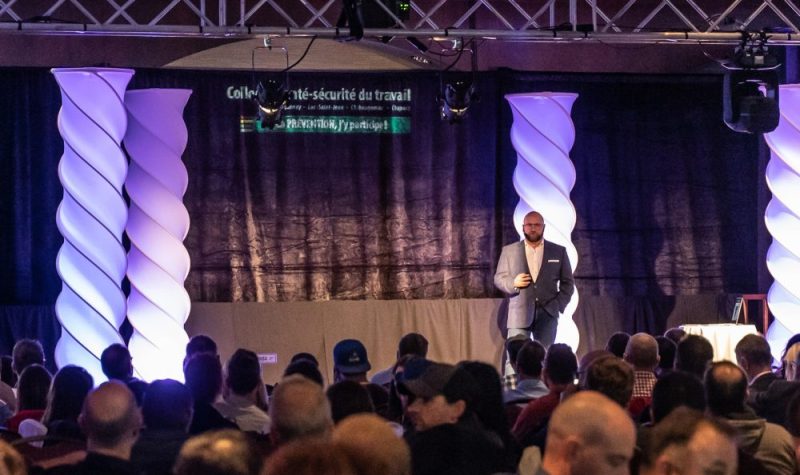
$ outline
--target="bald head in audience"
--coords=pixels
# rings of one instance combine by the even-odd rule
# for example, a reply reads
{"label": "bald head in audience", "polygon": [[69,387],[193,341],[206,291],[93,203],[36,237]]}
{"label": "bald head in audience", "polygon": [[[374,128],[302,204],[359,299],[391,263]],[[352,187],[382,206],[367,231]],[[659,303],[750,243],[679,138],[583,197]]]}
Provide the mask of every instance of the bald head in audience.
{"label": "bald head in audience", "polygon": [[96,389],[87,395],[79,419],[79,423],[87,438],[87,451],[111,456],[126,460],[130,459],[131,450],[138,437],[143,422],[133,394],[124,383],[117,381],[110,381],[102,384]]}
{"label": "bald head in audience", "polygon": [[333,425],[330,404],[320,385],[300,375],[292,375],[285,378],[278,384],[273,393],[270,405],[271,428],[270,437],[276,446],[298,438],[312,437],[327,438]]}
{"label": "bald head in audience", "polygon": [[410,451],[407,443],[392,430],[385,420],[375,414],[356,414],[346,418],[336,425],[333,431],[333,440],[336,445],[341,447],[348,454],[360,473],[388,475],[411,475]]}
{"label": "bald head in audience", "polygon": [[654,337],[646,333],[635,333],[628,341],[624,354],[624,360],[632,366],[636,371],[653,371],[659,363],[658,343]]}
{"label": "bald head in audience", "polygon": [[736,430],[718,419],[706,417],[700,412],[684,407],[678,407],[653,428],[643,448],[640,469],[640,475],[666,475],[677,473],[684,475],[732,475],[737,473],[737,459]]}
{"label": "bald head in audience", "polygon": [[628,414],[616,403],[599,393],[592,391],[583,391],[574,395],[558,406],[551,418],[542,467],[551,475],[587,475],[602,474],[607,475],[628,474],[629,464],[633,454],[636,437],[634,425]]}

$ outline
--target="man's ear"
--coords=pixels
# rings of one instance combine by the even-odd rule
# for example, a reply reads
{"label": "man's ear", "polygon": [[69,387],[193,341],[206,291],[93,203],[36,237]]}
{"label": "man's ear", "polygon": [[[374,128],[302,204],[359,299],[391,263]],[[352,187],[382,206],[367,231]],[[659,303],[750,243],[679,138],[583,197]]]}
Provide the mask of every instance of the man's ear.
{"label": "man's ear", "polygon": [[456,421],[461,418],[466,410],[466,402],[463,400],[459,400],[449,405],[452,407],[452,413],[455,417]]}
{"label": "man's ear", "polygon": [[578,455],[580,451],[582,446],[582,442],[575,436],[568,436],[563,443],[565,458],[568,460],[574,460]]}

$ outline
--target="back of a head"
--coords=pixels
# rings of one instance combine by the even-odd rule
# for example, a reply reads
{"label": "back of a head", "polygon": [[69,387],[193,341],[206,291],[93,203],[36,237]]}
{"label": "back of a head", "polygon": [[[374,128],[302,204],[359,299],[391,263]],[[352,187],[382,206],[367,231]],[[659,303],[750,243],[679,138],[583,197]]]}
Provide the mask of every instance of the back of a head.
{"label": "back of a head", "polygon": [[17,395],[17,404],[18,410],[45,409],[47,405],[47,398],[51,383],[52,377],[48,370],[41,365],[37,364],[33,364],[26,367],[19,376]]}
{"label": "back of a head", "polygon": [[25,475],[28,473],[26,461],[16,449],[4,440],[0,439],[0,474],[5,475]]}
{"label": "back of a head", "polygon": [[360,378],[365,377],[367,371],[371,370],[371,365],[369,361],[366,348],[361,341],[354,339],[345,339],[337,343],[333,348],[334,369],[341,377],[350,378]]}
{"label": "back of a head", "polygon": [[356,468],[347,451],[342,447],[327,441],[315,440],[317,441],[296,441],[281,447],[267,459],[262,475],[358,475],[362,473],[381,473],[379,472],[359,472]]}
{"label": "back of a head", "polygon": [[534,378],[540,378],[544,363],[546,352],[545,348],[538,342],[534,341],[527,341],[518,352],[516,362],[517,371],[523,375]]}
{"label": "back of a head", "polygon": [[587,370],[584,389],[596,391],[603,394],[623,407],[627,407],[633,392],[634,376],[632,368],[621,359],[615,356],[607,356],[598,359],[591,364]]}
{"label": "back of a head", "polygon": [[677,345],[687,334],[686,331],[678,327],[674,327],[669,329],[665,332],[663,336],[667,338]]}
{"label": "back of a head", "polygon": [[772,356],[769,344],[763,336],[755,334],[747,334],[737,344],[735,348],[735,352],[737,359],[742,358],[746,359],[749,365],[754,365],[758,367],[770,367],[772,362]]}
{"label": "back of a head", "polygon": [[283,378],[294,374],[298,374],[307,378],[323,386],[324,386],[324,379],[317,365],[306,359],[298,359],[298,360],[291,362],[284,371]]}
{"label": "back of a head", "polygon": [[[689,462],[694,462],[698,458],[709,455],[705,453],[693,453],[685,450],[702,427],[712,430],[711,436],[724,444],[728,444],[731,467],[735,467],[736,453],[736,432],[731,426],[717,419],[704,416],[702,412],[685,407],[678,407],[655,426],[644,440],[641,455],[641,465],[644,469],[654,467],[659,457],[670,449],[678,451],[672,453],[673,464],[678,463],[683,459]],[[713,473],[725,474],[730,472],[718,467]],[[707,449],[712,442],[706,439],[700,446]]]}
{"label": "back of a head", "polygon": [[487,429],[496,433],[502,438],[509,436],[508,418],[505,413],[502,391],[502,383],[498,372],[493,365],[478,361],[468,361],[459,363],[458,367],[466,371],[474,381],[473,390],[475,394],[470,410],[474,412],[483,426]]}
{"label": "back of a head", "polygon": [[397,353],[398,358],[407,355],[413,355],[425,358],[427,355],[429,343],[427,339],[422,335],[418,333],[410,333],[403,336],[399,342]]}
{"label": "back of a head", "polygon": [[271,398],[269,410],[272,423],[270,436],[279,443],[285,443],[292,440],[307,437],[328,437],[332,424],[331,410],[329,402],[320,385],[299,375],[292,375],[282,380],[276,387]]}
{"label": "back of a head", "polygon": [[397,436],[384,419],[372,414],[359,414],[344,419],[334,428],[332,438],[334,443],[346,450],[360,473],[367,474],[394,475],[410,475],[411,471],[410,450],[404,439]]}
{"label": "back of a head", "polygon": [[124,383],[112,380],[104,383],[87,395],[79,421],[81,428],[86,435],[90,446],[109,448],[117,448],[123,445],[132,445],[138,435],[141,424],[141,416],[134,395]]}
{"label": "back of a head", "polygon": [[168,379],[152,381],[146,390],[142,407],[142,415],[146,429],[162,429],[186,431],[191,421],[193,409],[193,400],[190,390],[178,381]]}
{"label": "back of a head", "polygon": [[210,404],[214,402],[221,391],[222,385],[222,370],[219,358],[214,355],[207,353],[198,353],[189,359],[184,367],[185,383],[191,392],[195,401]]}
{"label": "back of a head", "polygon": [[236,350],[227,363],[226,385],[234,394],[243,395],[250,393],[261,383],[261,370],[257,355],[252,351],[240,348]]}
{"label": "back of a head", "polygon": [[117,343],[111,345],[104,350],[101,355],[101,365],[103,373],[110,379],[126,381],[133,375],[132,359],[129,350],[122,344]]}
{"label": "back of a head", "polygon": [[507,354],[509,363],[515,365],[519,352],[526,342],[531,341],[523,335],[517,335],[508,339],[505,343],[505,347]]}
{"label": "back of a head", "polygon": [[193,336],[187,344],[186,347],[186,358],[187,360],[196,354],[201,353],[209,353],[214,355],[218,355],[218,348],[216,342],[210,337],[202,334]]}
{"label": "back of a head", "polygon": [[712,364],[706,373],[704,382],[707,406],[711,413],[720,416],[725,416],[745,410],[745,401],[747,393],[747,377],[741,368],[729,361],[723,361]]}
{"label": "back of a head", "polygon": [[290,360],[290,364],[302,360],[306,360],[310,362],[315,366],[318,367],[319,363],[316,357],[310,353],[306,352],[302,352],[294,354]]}
{"label": "back of a head", "polygon": [[38,340],[28,339],[20,339],[14,346],[12,352],[12,367],[14,372],[18,375],[27,367],[34,364],[44,365],[45,360],[43,347]]}
{"label": "back of a head", "polygon": [[662,370],[671,370],[674,366],[675,357],[677,346],[673,341],[666,337],[662,336],[658,336],[656,339],[658,346],[659,362],[658,367]]}
{"label": "back of a head", "polygon": [[263,461],[262,455],[254,445],[253,441],[242,431],[227,429],[215,431],[206,432],[191,438],[184,443],[180,451],[173,470],[174,475],[256,475],[260,473]]}
{"label": "back of a head", "polygon": [[605,349],[613,354],[618,357],[622,358],[624,354],[627,345],[630,338],[629,334],[625,332],[617,332],[612,334],[607,341]]}
{"label": "back of a head", "polygon": [[637,370],[652,370],[658,365],[659,359],[658,343],[654,337],[646,333],[636,333],[630,337],[625,350],[624,359]]}
{"label": "back of a head", "polygon": [[663,419],[677,407],[684,406],[700,411],[705,411],[706,405],[703,383],[693,374],[680,371],[673,371],[664,375],[656,382],[652,392],[652,404],[653,422],[657,423]]}
{"label": "back of a head", "polygon": [[92,377],[84,368],[73,365],[68,365],[61,368],[53,378],[48,397],[48,405],[42,420],[45,425],[52,421],[65,420],[76,422],[81,411],[86,396],[95,384]]}
{"label": "back of a head", "polygon": [[373,413],[375,409],[369,393],[365,387],[359,383],[354,381],[340,381],[327,388],[326,395],[330,403],[332,417],[334,424],[351,415],[362,413]]}
{"label": "back of a head", "polygon": [[561,343],[557,343],[550,346],[547,351],[545,358],[544,368],[546,369],[549,380],[557,384],[568,384],[574,382],[577,371],[577,359],[573,351],[568,345]]}
{"label": "back of a head", "polygon": [[634,425],[626,410],[602,394],[592,391],[579,391],[557,406],[550,419],[546,454],[551,444],[551,437],[553,444],[572,435],[578,435],[585,444],[590,445],[604,443],[610,434],[618,433],[621,428],[629,433],[632,450],[635,439]]}
{"label": "back of a head", "polygon": [[704,376],[706,369],[713,359],[713,348],[710,342],[705,338],[699,335],[694,335],[690,334],[681,339],[677,346],[675,364],[675,369],[688,372],[694,374],[700,378]]}

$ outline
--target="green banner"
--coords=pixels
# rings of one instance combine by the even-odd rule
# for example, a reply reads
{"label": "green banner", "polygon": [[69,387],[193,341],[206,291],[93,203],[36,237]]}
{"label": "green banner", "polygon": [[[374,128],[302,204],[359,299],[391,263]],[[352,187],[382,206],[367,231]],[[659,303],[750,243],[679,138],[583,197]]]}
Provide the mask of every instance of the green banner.
{"label": "green banner", "polygon": [[359,133],[368,134],[408,134],[411,130],[411,122],[410,117],[343,116],[285,116],[282,123],[271,130],[262,126],[256,117],[240,117],[240,132],[245,133],[255,132],[260,133],[274,132],[287,133],[320,133],[353,134]]}

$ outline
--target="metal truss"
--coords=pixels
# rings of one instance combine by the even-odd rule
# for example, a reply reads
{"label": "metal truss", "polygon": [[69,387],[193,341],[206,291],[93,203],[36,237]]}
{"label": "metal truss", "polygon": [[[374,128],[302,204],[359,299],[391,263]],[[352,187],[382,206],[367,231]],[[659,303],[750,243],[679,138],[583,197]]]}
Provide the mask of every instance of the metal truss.
{"label": "metal truss", "polygon": [[[534,41],[597,40],[615,42],[688,42],[731,43],[739,41],[740,31],[769,31],[774,44],[795,44],[800,33],[800,0],[410,0],[408,14],[401,17],[395,7],[397,0],[361,0],[375,3],[374,7],[387,23],[378,29],[367,23],[366,35],[414,36],[424,38],[448,36],[486,38],[510,41]],[[336,27],[343,0],[0,0],[0,33],[125,35],[130,36],[179,36],[248,37],[268,35],[347,37],[348,31]]]}

